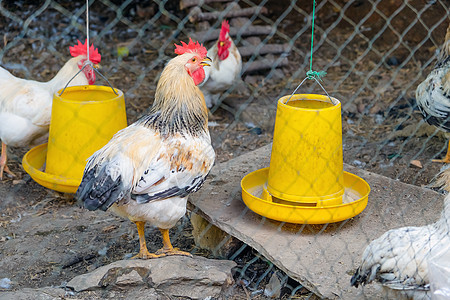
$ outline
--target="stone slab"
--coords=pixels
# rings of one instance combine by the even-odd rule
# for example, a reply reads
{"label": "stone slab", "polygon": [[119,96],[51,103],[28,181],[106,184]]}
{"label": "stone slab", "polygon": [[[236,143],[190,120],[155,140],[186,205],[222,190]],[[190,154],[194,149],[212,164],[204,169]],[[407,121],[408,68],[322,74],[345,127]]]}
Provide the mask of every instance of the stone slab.
{"label": "stone slab", "polygon": [[369,243],[389,229],[412,225],[421,226],[435,221],[440,217],[444,196],[431,190],[407,184],[344,164],[344,169],[365,179],[371,187],[368,205],[361,214],[345,221],[323,225],[288,224],[271,220],[256,214],[247,208],[242,200],[240,182],[245,175],[255,170],[269,166],[271,144],[224,163],[214,166],[207,181],[200,191],[191,196],[189,200],[193,211],[200,214],[217,227],[254,248],[290,276],[322,298],[337,299],[378,299],[382,297],[381,288],[374,283],[358,289],[350,286],[350,279],[360,262],[362,252]]}
{"label": "stone slab", "polygon": [[0,300],[59,300],[66,299],[66,291],[61,288],[43,287],[45,288],[41,288],[35,289],[27,288],[17,291],[12,291],[0,292]]}
{"label": "stone slab", "polygon": [[154,259],[142,260],[138,259],[117,261],[108,265],[100,267],[89,273],[77,276],[67,283],[67,287],[79,292],[85,291],[102,289],[116,286],[122,289],[130,287],[146,285],[147,286],[164,292],[165,295],[176,297],[183,297],[191,299],[202,299],[205,297],[217,297],[233,283],[231,269],[236,266],[235,261],[209,259],[198,256],[191,257],[181,256],[169,256]]}

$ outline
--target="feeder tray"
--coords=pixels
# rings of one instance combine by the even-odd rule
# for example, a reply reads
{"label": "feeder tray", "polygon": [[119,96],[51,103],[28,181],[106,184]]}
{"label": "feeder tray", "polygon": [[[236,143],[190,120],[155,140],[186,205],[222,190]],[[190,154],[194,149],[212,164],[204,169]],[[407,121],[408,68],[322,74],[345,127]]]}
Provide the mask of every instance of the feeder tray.
{"label": "feeder tray", "polygon": [[66,88],[63,95],[60,90],[54,94],[48,143],[33,148],[23,156],[22,164],[26,172],[38,183],[43,186],[60,192],[75,193],[81,181],[87,160],[93,153],[104,146],[116,132],[127,126],[124,97],[122,91],[104,86],[91,86],[74,86]]}
{"label": "feeder tray", "polygon": [[304,204],[276,199],[269,195],[264,197],[263,194],[268,194],[264,190],[267,183],[269,168],[263,168],[248,174],[241,180],[242,196],[243,200],[247,207],[258,214],[274,220],[291,223],[306,224],[320,224],[338,222],[355,216],[362,212],[367,205],[370,188],[368,184],[361,178],[353,174],[343,171],[343,177],[345,190],[342,199],[342,204],[326,206],[309,206],[310,203]]}
{"label": "feeder tray", "polygon": [[39,184],[47,188],[61,192],[68,193],[75,193],[78,187],[81,182],[81,178],[79,179],[73,179],[57,175],[50,174],[43,171],[46,160],[47,152],[47,144],[43,144],[33,148],[25,154],[23,158],[22,163],[24,169],[31,177],[35,181]]}

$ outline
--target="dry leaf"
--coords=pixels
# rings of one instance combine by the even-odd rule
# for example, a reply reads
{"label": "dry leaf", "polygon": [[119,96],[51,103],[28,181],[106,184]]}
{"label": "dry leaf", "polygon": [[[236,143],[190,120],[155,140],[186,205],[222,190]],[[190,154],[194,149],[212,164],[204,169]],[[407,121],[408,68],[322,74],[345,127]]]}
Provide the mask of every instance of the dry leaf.
{"label": "dry leaf", "polygon": [[410,162],[410,166],[418,168],[421,168],[419,169],[423,168],[423,167],[420,161],[418,160],[411,160]]}

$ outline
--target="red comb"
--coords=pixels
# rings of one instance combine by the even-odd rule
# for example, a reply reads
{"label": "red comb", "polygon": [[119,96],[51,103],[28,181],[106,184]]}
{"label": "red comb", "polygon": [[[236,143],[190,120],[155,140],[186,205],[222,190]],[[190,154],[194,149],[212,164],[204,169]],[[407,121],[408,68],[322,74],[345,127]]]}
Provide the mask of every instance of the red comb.
{"label": "red comb", "polygon": [[198,42],[193,42],[191,38],[189,38],[189,43],[187,44],[182,41],[181,42],[182,46],[175,44],[174,44],[176,48],[174,52],[180,55],[186,53],[196,53],[202,57],[206,57],[207,55],[207,50],[203,45]]}
{"label": "red comb", "polygon": [[[74,57],[81,55],[87,56],[87,49],[86,45],[87,41],[86,39],[85,44],[83,44],[78,40],[77,39],[78,44],[71,47],[69,47],[71,55]],[[99,54],[98,49],[94,48],[93,43],[89,48],[89,59],[92,63],[96,64],[100,63],[101,59],[101,55]]]}
{"label": "red comb", "polygon": [[220,30],[219,39],[221,41],[225,41],[226,37],[226,33],[229,33],[230,27],[228,21],[224,20],[222,23],[221,32]]}

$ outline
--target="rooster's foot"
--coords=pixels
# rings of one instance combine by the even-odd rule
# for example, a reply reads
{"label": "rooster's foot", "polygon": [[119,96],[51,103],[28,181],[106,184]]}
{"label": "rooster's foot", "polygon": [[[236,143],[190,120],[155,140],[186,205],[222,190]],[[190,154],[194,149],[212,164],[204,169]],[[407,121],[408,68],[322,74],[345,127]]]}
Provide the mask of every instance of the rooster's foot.
{"label": "rooster's foot", "polygon": [[131,259],[149,259],[161,257],[162,256],[152,253],[151,253],[147,250],[143,251],[141,250],[138,254],[132,257]]}
{"label": "rooster's foot", "polygon": [[156,252],[156,255],[161,256],[167,256],[178,255],[183,256],[194,257],[188,252],[182,251],[177,248],[166,249],[162,248]]}
{"label": "rooster's foot", "polygon": [[446,157],[442,159],[433,159],[432,162],[441,163],[449,164],[450,162],[450,157]]}
{"label": "rooster's foot", "polygon": [[7,165],[3,166],[5,167],[0,168],[0,180],[3,180],[3,172],[5,172],[10,175],[10,176],[14,178],[15,177],[17,176],[9,169]]}

